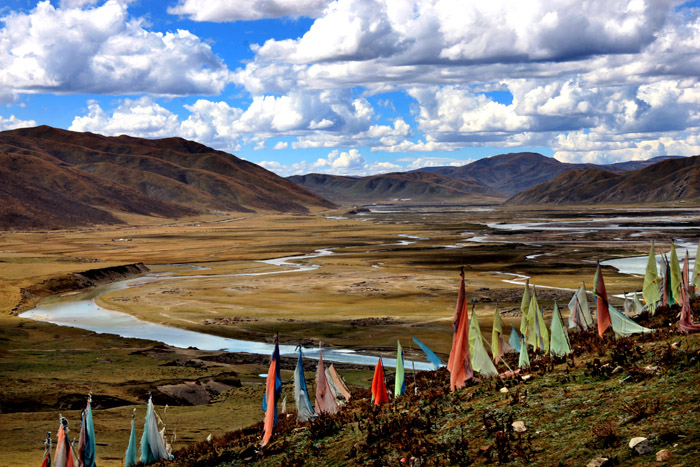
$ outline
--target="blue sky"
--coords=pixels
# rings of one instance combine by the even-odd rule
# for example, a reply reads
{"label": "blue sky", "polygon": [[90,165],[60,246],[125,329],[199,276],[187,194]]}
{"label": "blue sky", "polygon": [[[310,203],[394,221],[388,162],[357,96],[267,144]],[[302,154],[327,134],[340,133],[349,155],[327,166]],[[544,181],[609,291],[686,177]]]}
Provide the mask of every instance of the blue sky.
{"label": "blue sky", "polygon": [[317,172],[360,175],[438,165],[461,165],[482,157],[509,152],[536,151],[563,161],[607,163],[672,154],[688,156],[700,153],[700,1],[632,0],[617,2],[589,0],[583,9],[578,0],[547,1],[373,0],[169,0],[156,2],[132,0],[76,0],[50,1],[5,0],[0,6],[0,130],[44,124],[67,129],[112,135],[127,134],[151,138],[181,136],[233,153],[283,175]]}

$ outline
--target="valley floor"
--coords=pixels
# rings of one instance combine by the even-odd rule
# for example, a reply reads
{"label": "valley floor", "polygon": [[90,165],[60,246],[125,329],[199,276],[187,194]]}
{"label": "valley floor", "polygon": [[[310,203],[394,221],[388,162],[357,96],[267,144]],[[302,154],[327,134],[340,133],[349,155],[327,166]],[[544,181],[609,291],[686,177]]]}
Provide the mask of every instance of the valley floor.
{"label": "valley floor", "polygon": [[[221,336],[268,342],[277,331],[283,343],[304,343],[369,350],[378,355],[391,355],[399,338],[410,356],[419,354],[406,345],[414,334],[443,356],[450,350],[452,318],[461,264],[467,266],[467,297],[477,299],[476,308],[484,335],[490,334],[490,321],[497,303],[506,323],[519,322],[519,305],[525,277],[538,287],[538,297],[548,313],[557,299],[561,308],[582,281],[592,286],[596,260],[647,254],[651,240],[657,241],[657,252],[667,251],[669,237],[696,244],[700,231],[700,211],[692,207],[661,206],[644,209],[599,207],[585,211],[560,209],[551,211],[464,206],[425,206],[411,209],[375,208],[365,215],[348,215],[343,211],[313,215],[212,216],[173,222],[131,218],[132,226],[44,232],[3,232],[0,236],[0,309],[6,313],[0,320],[0,439],[9,460],[20,466],[38,462],[46,431],[56,432],[59,412],[70,419],[73,432],[78,432],[78,410],[89,390],[101,406],[95,410],[99,465],[120,465],[128,437],[132,408],[137,407],[137,422],[142,421],[147,392],[153,392],[157,405],[170,404],[167,414],[168,431],[176,432],[175,450],[202,440],[210,433],[215,435],[256,423],[261,419],[260,401],[267,356],[224,358],[221,353],[168,347],[153,342],[101,334],[19,318],[10,314],[22,300],[21,290],[50,278],[90,269],[143,262],[154,272],[170,277],[150,279],[135,287],[112,291],[95,299],[99,305],[150,321]],[[223,390],[207,405],[193,405],[158,388],[183,385],[216,386]],[[641,290],[641,278],[606,267],[604,271],[609,294]],[[348,367],[340,372],[358,390],[369,385],[372,368]],[[285,265],[271,260],[297,255],[306,256],[322,249],[333,253],[322,256],[287,260]],[[291,380],[291,362],[283,371],[283,380]],[[29,307],[40,297],[33,297],[24,306]]]}

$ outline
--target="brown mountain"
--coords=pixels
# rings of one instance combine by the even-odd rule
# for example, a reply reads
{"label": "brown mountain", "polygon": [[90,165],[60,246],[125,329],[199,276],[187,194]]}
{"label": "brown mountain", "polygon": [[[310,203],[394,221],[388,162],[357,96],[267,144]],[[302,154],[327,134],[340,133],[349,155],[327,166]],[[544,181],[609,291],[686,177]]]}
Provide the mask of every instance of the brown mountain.
{"label": "brown mountain", "polygon": [[343,204],[351,204],[365,202],[388,202],[400,199],[414,202],[437,201],[492,203],[501,202],[504,197],[496,191],[472,179],[461,180],[429,172],[407,172],[405,173],[392,173],[363,177],[354,177],[318,174],[312,174],[288,177],[290,180],[331,201]]}
{"label": "brown mountain", "polygon": [[598,169],[571,170],[547,182],[537,185],[510,198],[506,204],[526,205],[539,204],[615,203],[659,202],[681,200],[700,200],[700,156],[667,159],[650,166],[621,174],[617,174]]}
{"label": "brown mountain", "polygon": [[50,228],[99,223],[121,223],[114,213],[123,212],[166,217],[176,217],[214,210],[245,212],[307,212],[311,209],[334,207],[332,203],[261,167],[224,152],[215,150],[195,142],[177,138],[150,140],[126,136],[108,137],[90,133],[79,133],[42,126],[0,132],[0,228]]}
{"label": "brown mountain", "polygon": [[452,178],[477,180],[481,183],[501,193],[511,196],[539,184],[553,179],[562,173],[575,169],[595,168],[615,173],[621,173],[645,167],[665,159],[679,157],[677,156],[664,156],[644,161],[633,161],[608,165],[580,164],[563,163],[553,158],[536,153],[524,152],[498,155],[481,159],[461,167],[438,167],[424,168],[418,170],[438,173]]}

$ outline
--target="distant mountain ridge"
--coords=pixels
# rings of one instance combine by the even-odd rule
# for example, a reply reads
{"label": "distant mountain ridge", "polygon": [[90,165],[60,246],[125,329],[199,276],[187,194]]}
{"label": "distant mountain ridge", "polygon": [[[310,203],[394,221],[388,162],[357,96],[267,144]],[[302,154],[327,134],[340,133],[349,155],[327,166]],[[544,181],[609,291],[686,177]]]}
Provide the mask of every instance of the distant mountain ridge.
{"label": "distant mountain ridge", "polygon": [[506,203],[516,205],[593,203],[626,203],[661,202],[683,200],[700,200],[700,156],[671,158],[643,168],[619,174],[592,168],[569,171],[547,182],[537,185],[510,198]]}
{"label": "distant mountain ridge", "polygon": [[424,172],[401,172],[363,177],[353,177],[319,174],[312,174],[288,177],[288,179],[331,201],[338,203],[352,204],[362,202],[388,202],[396,200],[427,200],[438,201],[494,203],[503,201],[503,195],[492,189],[474,180],[466,179],[462,180],[444,176],[436,173]]}
{"label": "distant mountain ridge", "polygon": [[[315,174],[293,176],[288,179],[329,200],[342,204],[387,202],[410,199],[415,202],[447,202],[498,203],[518,193],[555,178],[572,170],[590,169],[601,170],[617,174],[646,167],[664,160],[680,158],[677,156],[664,156],[642,161],[632,161],[607,165],[563,163],[553,158],[530,152],[504,154],[481,159],[460,167],[428,167],[408,172],[392,173],[361,177]],[[431,177],[417,174],[431,174]]]}
{"label": "distant mountain ridge", "polygon": [[0,132],[0,229],[19,228],[52,228],[101,223],[121,223],[115,213],[120,212],[167,217],[179,217],[215,210],[245,212],[306,212],[310,210],[335,207],[332,203],[261,167],[230,154],[212,149],[198,143],[178,138],[151,140],[126,136],[108,137],[91,133],[80,133],[42,126]]}
{"label": "distant mountain ridge", "polygon": [[563,163],[553,158],[536,153],[524,152],[498,155],[481,159],[460,167],[428,167],[417,170],[432,172],[459,179],[468,179],[477,180],[481,183],[505,195],[510,196],[552,179],[561,174],[570,170],[593,168],[605,170],[615,173],[620,173],[645,167],[667,159],[676,158],[680,156],[664,156],[642,161],[632,161],[607,165]]}

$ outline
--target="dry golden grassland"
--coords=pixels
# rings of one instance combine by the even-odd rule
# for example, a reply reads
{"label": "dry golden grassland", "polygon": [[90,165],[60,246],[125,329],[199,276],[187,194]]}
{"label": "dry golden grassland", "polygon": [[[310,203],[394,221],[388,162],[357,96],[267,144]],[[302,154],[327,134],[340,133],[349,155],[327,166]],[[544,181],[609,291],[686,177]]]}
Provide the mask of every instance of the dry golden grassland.
{"label": "dry golden grassland", "polygon": [[[330,219],[320,215],[220,215],[175,221],[130,217],[130,225],[44,232],[1,232],[0,241],[0,375],[3,411],[0,415],[0,445],[10,462],[22,465],[40,461],[44,432],[56,430],[59,411],[69,418],[77,436],[79,413],[66,401],[76,401],[90,391],[124,400],[123,405],[95,410],[99,465],[118,465],[126,447],[132,407],[138,407],[137,424],[141,431],[146,393],[159,385],[201,380],[227,372],[236,372],[244,385],[218,396],[216,404],[168,408],[168,426],[177,430],[176,446],[259,421],[264,363],[218,364],[199,359],[212,353],[164,348],[153,343],[24,320],[10,314],[20,299],[20,289],[53,277],[94,268],[141,262],[169,278],[149,279],[132,288],[110,292],[97,299],[98,304],[145,320],[223,336],[268,341],[276,331],[284,343],[309,342],[391,353],[398,338],[405,345],[415,334],[439,353],[448,353],[451,343],[451,319],[459,281],[458,266],[467,265],[467,296],[478,299],[477,309],[483,333],[487,334],[497,300],[507,323],[519,322],[520,285],[504,282],[524,274],[541,287],[538,292],[547,312],[556,298],[562,308],[571,292],[547,290],[544,286],[575,289],[583,281],[592,286],[595,259],[647,253],[650,240],[666,241],[666,232],[648,233],[630,240],[630,231],[575,234],[556,231],[496,232],[484,223],[513,222],[519,219],[581,219],[579,212],[495,209],[487,211],[456,207]],[[301,265],[317,265],[316,269],[300,271],[259,261],[289,256],[310,254],[319,249],[331,249],[335,254],[293,261]],[[610,293],[640,289],[641,278],[618,274],[606,268],[606,284]],[[370,370],[349,370],[344,374],[351,384],[367,386]],[[491,235],[488,243],[468,241],[469,237]],[[193,367],[177,364],[189,359],[198,363]],[[544,254],[533,261],[525,257],[533,254]],[[288,269],[294,272],[260,275]],[[617,237],[632,243],[610,242]],[[285,381],[291,379],[291,371],[286,370]]]}

